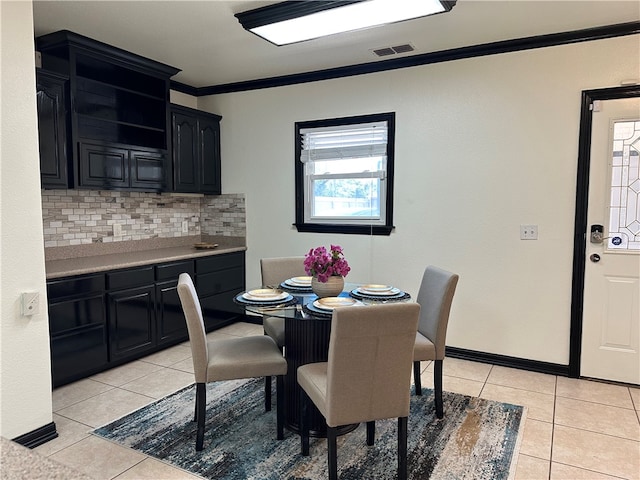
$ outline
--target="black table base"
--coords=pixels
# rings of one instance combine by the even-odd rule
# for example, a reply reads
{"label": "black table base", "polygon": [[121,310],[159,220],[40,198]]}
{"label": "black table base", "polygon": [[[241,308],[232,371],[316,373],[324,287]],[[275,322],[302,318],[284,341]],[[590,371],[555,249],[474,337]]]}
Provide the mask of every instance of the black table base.
{"label": "black table base", "polygon": [[[297,382],[297,367],[307,364],[327,361],[331,323],[331,318],[285,318],[285,355],[288,365],[288,369],[284,384],[285,398],[285,427],[291,431],[299,433],[300,396],[301,388]],[[314,437],[326,437],[328,432],[325,419],[312,402],[309,402],[309,415],[310,435]],[[358,424],[342,426],[337,432],[341,435],[357,429]]]}

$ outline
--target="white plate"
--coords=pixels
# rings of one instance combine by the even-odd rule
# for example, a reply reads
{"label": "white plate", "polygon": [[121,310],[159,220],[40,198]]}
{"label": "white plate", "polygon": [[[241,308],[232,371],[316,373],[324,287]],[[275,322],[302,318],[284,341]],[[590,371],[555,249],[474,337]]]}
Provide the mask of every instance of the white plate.
{"label": "white plate", "polygon": [[[245,293],[241,296],[244,298],[251,301],[258,302],[262,301],[265,302],[271,302],[285,299],[290,295],[286,292],[280,292],[279,290],[265,289],[260,289],[256,290],[253,290]],[[273,292],[277,292],[270,295],[265,290],[270,290]]]}
{"label": "white plate", "polygon": [[310,287],[311,285],[311,281],[312,277],[308,276],[301,276],[299,277],[294,277],[286,280],[285,283],[289,285],[301,287]]}
{"label": "white plate", "polygon": [[368,291],[387,291],[387,292],[393,289],[393,287],[388,285],[376,284],[366,284],[359,287],[362,289]]}
{"label": "white plate", "polygon": [[332,311],[334,308],[346,306],[351,306],[356,305],[357,301],[351,298],[345,297],[325,297],[317,300],[313,302],[314,306],[322,310]]}
{"label": "white plate", "polygon": [[400,291],[400,289],[393,287],[387,290],[370,290],[363,287],[360,287],[356,289],[358,293],[366,295],[389,296],[397,295]]}

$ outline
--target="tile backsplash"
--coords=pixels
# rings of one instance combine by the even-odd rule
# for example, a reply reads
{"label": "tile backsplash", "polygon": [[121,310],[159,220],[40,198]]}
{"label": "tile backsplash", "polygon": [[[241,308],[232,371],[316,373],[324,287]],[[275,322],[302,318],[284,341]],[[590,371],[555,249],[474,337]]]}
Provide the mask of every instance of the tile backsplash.
{"label": "tile backsplash", "polygon": [[246,237],[245,194],[227,194],[216,196],[189,195],[185,194],[80,190],[42,190],[42,205],[45,248],[98,243],[200,235]]}

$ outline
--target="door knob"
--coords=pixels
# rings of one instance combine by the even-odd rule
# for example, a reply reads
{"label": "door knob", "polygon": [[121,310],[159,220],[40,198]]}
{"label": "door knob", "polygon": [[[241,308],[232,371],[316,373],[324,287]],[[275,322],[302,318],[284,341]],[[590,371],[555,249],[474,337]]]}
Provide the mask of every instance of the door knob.
{"label": "door knob", "polygon": [[599,254],[593,253],[595,254],[590,255],[590,260],[595,263],[599,262],[601,258]]}

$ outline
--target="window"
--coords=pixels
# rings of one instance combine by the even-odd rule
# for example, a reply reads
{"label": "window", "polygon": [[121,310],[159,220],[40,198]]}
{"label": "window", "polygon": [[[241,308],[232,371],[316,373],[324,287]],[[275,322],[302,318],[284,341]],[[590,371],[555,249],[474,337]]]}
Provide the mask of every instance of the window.
{"label": "window", "polygon": [[640,253],[640,120],[614,121],[613,128],[613,146],[610,159],[610,197],[608,238],[607,249],[611,251],[619,251]]}
{"label": "window", "polygon": [[296,228],[302,232],[316,232],[385,235],[389,235],[393,227],[393,175],[395,112],[371,115],[296,123],[295,173],[296,183]]}

